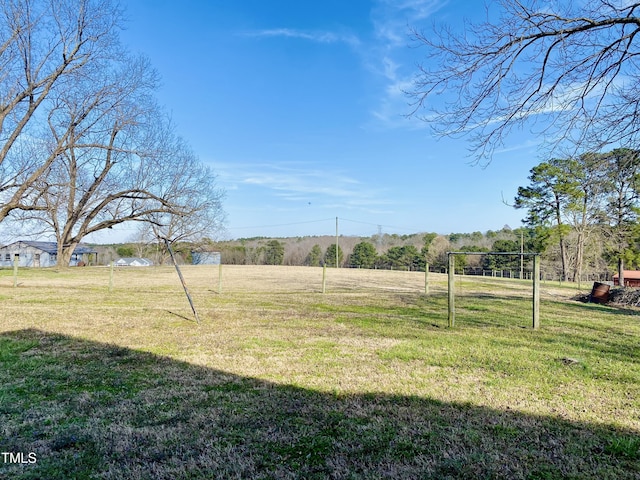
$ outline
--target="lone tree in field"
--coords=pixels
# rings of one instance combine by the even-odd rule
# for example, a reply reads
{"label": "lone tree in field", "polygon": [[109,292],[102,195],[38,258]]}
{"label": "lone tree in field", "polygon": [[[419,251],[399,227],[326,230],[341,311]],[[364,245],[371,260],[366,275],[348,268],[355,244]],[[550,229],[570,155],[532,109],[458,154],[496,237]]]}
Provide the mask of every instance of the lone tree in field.
{"label": "lone tree in field", "polygon": [[579,194],[580,186],[575,177],[571,175],[570,161],[562,159],[551,159],[532,168],[529,177],[530,185],[518,188],[518,193],[513,207],[528,209],[528,215],[525,221],[530,227],[541,226],[548,226],[559,244],[563,280],[567,281],[569,276],[568,255],[566,240],[570,228],[566,223],[564,214],[567,205],[573,202]]}
{"label": "lone tree in field", "polygon": [[[552,146],[572,145],[582,150],[599,151],[604,145],[629,146],[637,145],[640,135],[640,67],[637,35],[640,31],[640,3],[605,0],[548,2],[535,0],[497,0],[487,6],[486,21],[475,24],[465,24],[464,32],[444,27],[429,33],[414,31],[415,39],[428,48],[427,59],[420,69],[412,92],[417,112],[425,106],[431,113],[427,119],[441,135],[470,135],[472,148],[478,159],[489,159],[512,129],[539,126]],[[453,92],[453,96],[437,107],[435,95]]]}

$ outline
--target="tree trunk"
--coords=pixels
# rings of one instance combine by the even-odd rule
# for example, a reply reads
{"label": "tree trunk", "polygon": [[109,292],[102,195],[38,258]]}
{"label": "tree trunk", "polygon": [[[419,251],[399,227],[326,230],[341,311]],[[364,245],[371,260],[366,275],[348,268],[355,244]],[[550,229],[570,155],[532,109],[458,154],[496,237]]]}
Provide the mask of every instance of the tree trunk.
{"label": "tree trunk", "polygon": [[563,281],[568,281],[568,263],[567,254],[564,236],[560,236],[560,240],[559,240],[561,256],[562,271],[562,275]]}
{"label": "tree trunk", "polygon": [[559,242],[560,251],[561,255],[562,271],[562,277],[564,281],[568,281],[568,261],[563,228],[563,224],[561,215],[562,211],[562,203],[560,198],[556,192],[555,197],[555,204],[554,204],[557,228],[558,228]]}
{"label": "tree trunk", "polygon": [[78,243],[65,244],[62,242],[58,242],[57,249],[57,267],[62,268],[68,268],[70,265],[71,257]]}
{"label": "tree trunk", "polygon": [[576,259],[574,273],[574,283],[576,280],[580,283],[584,258],[584,249],[588,234],[588,219],[590,191],[585,185],[583,188],[583,201],[581,206],[579,227],[576,228],[578,234],[577,237],[577,244]]}
{"label": "tree trunk", "polygon": [[621,255],[618,259],[618,268],[619,282],[619,286],[623,287],[625,286],[624,277],[624,261]]}
{"label": "tree trunk", "polygon": [[581,232],[578,232],[577,239],[575,264],[573,274],[573,282],[580,282],[580,279],[582,271],[584,252],[585,235]]}

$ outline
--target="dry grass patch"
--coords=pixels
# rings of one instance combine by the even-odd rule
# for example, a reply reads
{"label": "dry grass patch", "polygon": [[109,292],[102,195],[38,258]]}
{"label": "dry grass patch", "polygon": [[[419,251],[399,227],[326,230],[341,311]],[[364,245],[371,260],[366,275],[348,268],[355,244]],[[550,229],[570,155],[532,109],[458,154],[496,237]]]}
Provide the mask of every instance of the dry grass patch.
{"label": "dry grass patch", "polygon": [[430,296],[423,296],[423,273],[329,269],[326,295],[321,295],[321,268],[223,267],[223,293],[218,295],[218,267],[185,267],[183,271],[203,323],[195,324],[175,272],[170,267],[116,270],[113,292],[108,291],[109,269],[20,271],[20,288],[12,288],[11,272],[0,271],[0,415],[0,451],[37,452],[37,465],[0,464],[0,474],[15,478],[500,478],[636,478],[640,477],[640,352],[637,346],[640,327],[636,313],[560,300],[574,293],[566,289],[543,290],[541,331],[530,330],[530,283],[495,279],[459,278],[457,328],[446,329],[446,277],[431,274]]}

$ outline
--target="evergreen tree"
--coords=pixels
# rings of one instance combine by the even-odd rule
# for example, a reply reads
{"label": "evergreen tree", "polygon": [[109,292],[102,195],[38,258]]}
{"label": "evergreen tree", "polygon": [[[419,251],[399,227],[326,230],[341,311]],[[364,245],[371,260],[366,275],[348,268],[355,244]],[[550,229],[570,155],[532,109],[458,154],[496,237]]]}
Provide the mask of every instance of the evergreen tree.
{"label": "evergreen tree", "polygon": [[[516,270],[520,268],[520,256],[494,255],[488,255],[484,257],[483,268],[490,270]],[[494,242],[490,251],[499,252],[520,252],[520,244],[518,240],[511,240],[501,239]]]}
{"label": "evergreen tree", "polygon": [[[324,261],[327,266],[332,267],[336,267],[336,244],[334,243],[329,246],[326,251],[324,257]],[[340,266],[343,262],[343,252],[340,246],[338,244],[338,263]]]}
{"label": "evergreen tree", "polygon": [[377,258],[377,253],[373,244],[365,241],[355,244],[352,254],[350,255],[349,262],[352,267],[367,268],[373,268]]}
{"label": "evergreen tree", "polygon": [[562,266],[562,276],[564,280],[568,280],[568,256],[566,238],[571,227],[564,221],[564,213],[568,205],[572,204],[581,194],[579,181],[572,172],[572,164],[571,160],[553,159],[547,162],[543,162],[531,169],[530,185],[526,187],[519,187],[514,206],[516,208],[525,208],[529,211],[525,222],[531,227],[542,226],[548,227],[558,240]]}
{"label": "evergreen tree", "polygon": [[267,243],[265,250],[264,256],[265,260],[265,264],[270,265],[282,265],[284,258],[284,244],[276,240],[272,240]]}
{"label": "evergreen tree", "polygon": [[322,252],[321,247],[317,244],[315,244],[307,256],[305,263],[308,266],[320,266],[322,258]]}
{"label": "evergreen tree", "polygon": [[380,258],[379,264],[386,268],[407,268],[410,270],[418,270],[424,263],[420,254],[415,246],[411,245],[407,245],[403,246],[397,246],[389,248],[387,252]]}

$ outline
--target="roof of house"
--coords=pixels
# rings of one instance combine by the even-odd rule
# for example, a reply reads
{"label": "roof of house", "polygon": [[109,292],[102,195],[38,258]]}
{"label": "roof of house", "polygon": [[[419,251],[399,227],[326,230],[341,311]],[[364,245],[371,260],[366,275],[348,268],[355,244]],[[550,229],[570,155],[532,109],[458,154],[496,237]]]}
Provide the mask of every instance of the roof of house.
{"label": "roof of house", "polygon": [[[640,271],[634,270],[624,270],[624,278],[627,279],[636,279],[640,280]],[[614,274],[613,278],[619,278],[619,276],[617,272],[616,274]]]}
{"label": "roof of house", "polygon": [[115,263],[128,265],[137,264],[149,266],[153,264],[154,263],[150,260],[145,258],[137,257],[123,257],[115,261],[117,262]]}
{"label": "roof of house", "polygon": [[[57,254],[57,242],[34,241],[26,240],[20,240],[4,247],[9,247],[21,243],[53,255]],[[97,253],[97,251],[88,246],[83,244],[78,244],[74,250],[73,254],[86,254]]]}

